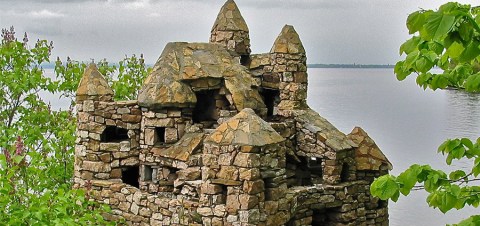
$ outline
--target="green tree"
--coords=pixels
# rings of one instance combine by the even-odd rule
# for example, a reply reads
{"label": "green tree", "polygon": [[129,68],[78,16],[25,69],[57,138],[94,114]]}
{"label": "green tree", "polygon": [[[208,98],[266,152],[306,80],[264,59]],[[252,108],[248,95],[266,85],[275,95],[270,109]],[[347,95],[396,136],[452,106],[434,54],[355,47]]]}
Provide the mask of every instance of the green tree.
{"label": "green tree", "polygon": [[[55,69],[56,79],[46,76],[41,66],[49,61],[53,44],[43,40],[38,41],[30,48],[27,35],[19,42],[15,37],[14,27],[2,30],[2,39],[0,46],[0,225],[89,225],[96,224],[107,225],[112,223],[105,222],[101,214],[109,210],[107,206],[103,206],[89,200],[89,190],[72,190],[73,162],[76,122],[75,114],[72,110],[74,105],[74,95],[86,64],[68,59],[64,64],[57,58]],[[117,91],[116,99],[133,99],[138,89],[145,77],[148,69],[143,62],[143,55],[139,58],[133,56],[124,58],[117,66],[110,64],[105,60],[98,62],[99,67]],[[44,92],[66,97],[72,103],[69,110],[55,110],[40,97],[39,92]]]}
{"label": "green tree", "polygon": [[[412,37],[400,46],[400,54],[406,54],[405,60],[397,62],[394,71],[398,80],[403,80],[411,74],[417,74],[416,81],[418,85],[424,88],[437,89],[451,88],[464,90],[468,92],[480,92],[480,8],[451,2],[443,5],[437,10],[419,10],[409,15],[407,21],[407,27]],[[467,205],[478,207],[480,203],[480,187],[472,182],[479,180],[480,168],[480,138],[475,141],[465,138],[446,140],[437,150],[446,156],[446,164],[451,165],[454,160],[466,159],[472,163],[471,169],[467,170],[457,169],[449,173],[434,169],[428,165],[413,165],[397,176],[385,175],[375,180],[371,187],[371,193],[379,198],[397,201],[401,193],[405,197],[413,190],[422,189],[429,193],[426,201],[432,208],[437,208],[444,213],[454,208],[461,209]],[[457,225],[480,225],[480,215],[473,215]],[[434,66],[440,68],[440,73],[433,73]]]}

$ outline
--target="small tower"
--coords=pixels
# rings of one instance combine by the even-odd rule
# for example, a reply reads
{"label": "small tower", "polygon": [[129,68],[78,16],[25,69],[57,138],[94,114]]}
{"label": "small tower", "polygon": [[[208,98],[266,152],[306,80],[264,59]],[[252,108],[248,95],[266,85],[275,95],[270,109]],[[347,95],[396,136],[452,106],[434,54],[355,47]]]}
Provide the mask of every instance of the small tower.
{"label": "small tower", "polygon": [[306,55],[305,50],[299,37],[293,26],[289,25],[285,25],[276,40],[270,52],[273,69],[273,73],[279,77],[280,81],[279,87],[280,93],[280,99],[279,110],[302,109],[306,107],[307,89],[307,76]]}
{"label": "small tower", "polygon": [[[247,108],[222,124],[209,135],[205,139],[203,150],[202,183],[198,212],[202,216],[203,222],[212,222],[212,225],[229,225],[229,219],[234,219],[234,222],[243,221],[242,225],[279,225],[269,221],[275,220],[274,214],[287,215],[286,211],[267,209],[265,203],[280,202],[287,205],[285,171],[285,157],[284,138],[280,135],[266,122],[256,115],[252,109]],[[215,217],[223,215],[223,219]],[[215,216],[212,216],[211,212],[215,212]],[[260,215],[266,216],[260,219]]]}
{"label": "small tower", "polygon": [[231,52],[238,54],[241,58],[242,64],[245,64],[248,60],[250,53],[251,53],[250,46],[249,30],[247,25],[240,12],[236,4],[233,0],[228,0],[223,6],[220,11],[214,24],[211,31],[210,43],[216,43],[220,44],[224,46]]}
{"label": "small tower", "polygon": [[98,70],[95,64],[92,63],[86,68],[78,86],[76,94],[76,107],[78,112],[77,123],[77,129],[76,133],[78,137],[75,149],[75,183],[78,185],[83,185],[87,180],[98,179],[98,176],[103,174],[110,173],[110,165],[103,162],[97,159],[99,161],[93,161],[86,156],[92,156],[99,151],[99,144],[102,132],[105,128],[105,126],[93,120],[98,109],[99,102],[106,102],[113,103],[113,91],[108,84],[106,80]]}

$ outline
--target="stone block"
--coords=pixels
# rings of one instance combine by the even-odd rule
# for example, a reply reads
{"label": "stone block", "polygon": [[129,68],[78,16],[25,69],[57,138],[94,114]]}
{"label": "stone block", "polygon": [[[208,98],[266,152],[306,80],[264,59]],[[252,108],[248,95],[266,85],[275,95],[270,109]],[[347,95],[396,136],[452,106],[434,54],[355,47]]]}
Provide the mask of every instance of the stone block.
{"label": "stone block", "polygon": [[206,182],[201,185],[201,193],[206,194],[221,194],[223,191],[223,189],[221,185],[208,183],[209,182]]}
{"label": "stone block", "polygon": [[165,143],[174,143],[178,141],[178,136],[177,129],[175,128],[165,128]]}
{"label": "stone block", "polygon": [[216,174],[217,178],[224,179],[233,180],[237,180],[238,178],[239,173],[237,167],[231,166],[221,166],[220,171]]}
{"label": "stone block", "polygon": [[156,127],[173,127],[174,125],[174,120],[171,118],[159,119],[155,118],[151,119],[149,118],[145,118],[144,123],[145,126]]}
{"label": "stone block", "polygon": [[177,171],[178,179],[189,181],[192,180],[196,180],[200,178],[201,176],[201,172],[200,167],[192,167],[184,169]]}
{"label": "stone block", "polygon": [[110,164],[108,164],[101,162],[83,161],[82,168],[82,169],[94,172],[110,172],[111,170]]}
{"label": "stone block", "polygon": [[155,129],[149,128],[145,128],[144,130],[144,134],[145,144],[154,146],[153,145],[157,142],[157,139]]}
{"label": "stone block", "polygon": [[238,210],[240,209],[241,205],[239,201],[239,196],[235,194],[231,195],[227,195],[226,200],[226,209],[228,213],[233,215],[237,214]]}
{"label": "stone block", "polygon": [[256,180],[260,178],[260,170],[257,168],[250,168],[252,169],[246,168],[240,168],[239,171],[239,178],[242,180]]}
{"label": "stone block", "polygon": [[136,157],[129,157],[131,158],[123,159],[121,160],[120,163],[121,166],[134,166],[139,164],[139,159]]}
{"label": "stone block", "polygon": [[259,209],[252,209],[248,210],[244,210],[238,211],[239,213],[239,218],[240,222],[253,224],[257,224],[259,221],[260,217],[260,213]]}
{"label": "stone block", "polygon": [[235,158],[234,163],[235,166],[245,167],[249,167],[249,168],[253,167],[257,167],[260,166],[260,158],[258,154],[251,153],[247,153],[239,152]]}
{"label": "stone block", "polygon": [[259,201],[257,196],[254,195],[242,194],[240,195],[239,196],[239,200],[241,207],[239,208],[244,209],[250,209],[258,205]]}
{"label": "stone block", "polygon": [[265,191],[264,184],[263,180],[256,180],[254,181],[245,181],[243,187],[243,191],[248,194],[255,194]]}

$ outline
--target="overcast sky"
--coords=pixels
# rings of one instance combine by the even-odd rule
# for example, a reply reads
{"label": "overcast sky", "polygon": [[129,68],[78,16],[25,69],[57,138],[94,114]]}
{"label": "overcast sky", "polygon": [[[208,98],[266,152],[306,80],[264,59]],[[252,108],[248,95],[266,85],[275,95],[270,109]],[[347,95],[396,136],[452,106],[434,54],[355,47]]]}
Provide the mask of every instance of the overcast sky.
{"label": "overcast sky", "polygon": [[[224,0],[9,0],[0,0],[0,27],[4,28],[14,25],[18,34],[28,33],[31,40],[39,38],[55,42],[53,57],[60,56],[63,60],[67,55],[77,60],[101,59],[106,58],[110,61],[117,61],[125,55],[144,53],[147,63],[152,63],[156,61],[167,42],[177,41],[198,42],[208,42],[211,27]],[[430,9],[436,8],[446,1],[442,0],[257,0],[235,0],[250,29],[252,53],[268,52],[284,24],[294,25],[307,51],[308,63],[394,64],[399,59],[398,48],[402,42],[408,38],[405,21],[409,13],[421,8]],[[479,0],[466,0],[459,2],[471,4]]]}

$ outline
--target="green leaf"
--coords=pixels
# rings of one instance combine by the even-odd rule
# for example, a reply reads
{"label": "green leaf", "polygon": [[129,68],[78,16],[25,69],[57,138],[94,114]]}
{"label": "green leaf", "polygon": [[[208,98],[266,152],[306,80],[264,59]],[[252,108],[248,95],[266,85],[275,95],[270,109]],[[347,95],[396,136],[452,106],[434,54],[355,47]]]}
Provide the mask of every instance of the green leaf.
{"label": "green leaf", "polygon": [[426,37],[428,37],[428,39],[434,39],[436,40],[447,34],[452,28],[455,22],[455,16],[447,14],[444,14],[440,12],[432,12],[428,17],[425,25]]}
{"label": "green leaf", "polygon": [[416,11],[408,16],[406,24],[409,31],[409,34],[412,34],[420,30],[423,25],[424,25],[425,21],[425,17],[424,13],[420,11]]}
{"label": "green leaf", "polygon": [[403,67],[404,62],[402,61],[398,61],[394,68],[394,73],[395,73],[398,80],[400,81],[404,80],[407,76],[411,74],[410,72]]}
{"label": "green leaf", "polygon": [[435,90],[439,88],[443,89],[447,87],[449,82],[448,81],[444,76],[440,75],[435,75],[432,80],[430,84],[430,88],[434,90]]}
{"label": "green leaf", "polygon": [[459,57],[459,61],[462,62],[468,62],[474,59],[480,55],[480,47],[479,49],[480,42],[476,41],[472,41],[472,42],[468,44],[464,51],[463,51]]}
{"label": "green leaf", "polygon": [[422,57],[418,59],[415,64],[416,71],[418,71],[422,73],[426,73],[427,72],[434,66],[433,62],[426,58],[426,57]]}
{"label": "green leaf", "polygon": [[471,149],[473,148],[473,143],[470,139],[464,138],[462,138],[461,141],[462,144],[468,148]]}
{"label": "green leaf", "polygon": [[428,49],[432,51],[436,54],[438,55],[442,54],[442,53],[444,49],[444,47],[440,42],[436,41],[431,41],[426,45],[428,45]]}
{"label": "green leaf", "polygon": [[452,180],[460,180],[458,179],[462,178],[466,176],[466,173],[462,170],[458,170],[451,172],[449,175],[449,179]]}
{"label": "green leaf", "polygon": [[462,221],[455,225],[458,226],[476,226],[480,225],[480,215],[474,215]]}
{"label": "green leaf", "polygon": [[414,50],[418,50],[418,46],[421,41],[421,38],[416,36],[413,36],[412,38],[408,40],[400,46],[400,53],[398,54],[402,55],[402,53],[404,53],[408,54],[414,51]]}
{"label": "green leaf", "polygon": [[400,174],[397,178],[397,181],[401,184],[400,191],[403,195],[407,196],[410,192],[417,182],[417,176],[419,172],[418,167],[416,169],[415,166],[416,165],[412,166],[404,172]]}
{"label": "green leaf", "polygon": [[465,90],[471,92],[476,92],[480,91],[480,73],[479,73],[472,75],[468,77],[465,81],[464,87],[465,85]]}
{"label": "green leaf", "polygon": [[458,58],[462,53],[465,49],[463,45],[462,44],[457,42],[453,42],[448,48],[446,52],[446,56],[447,55],[452,58]]}
{"label": "green leaf", "polygon": [[394,177],[390,175],[385,175],[375,179],[375,180],[372,184],[370,190],[372,195],[373,195],[383,200],[389,199],[396,196],[398,197],[399,190],[399,186],[396,182]]}

